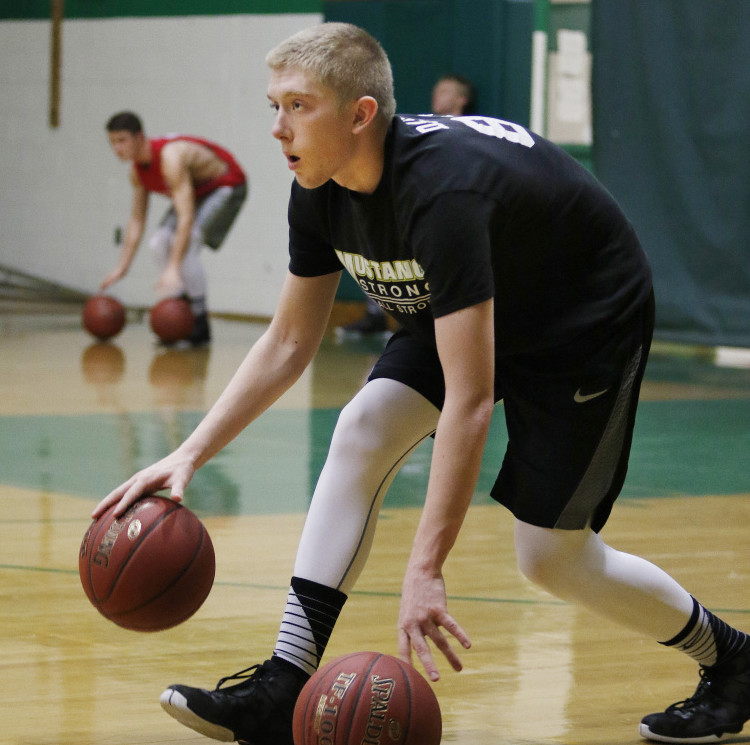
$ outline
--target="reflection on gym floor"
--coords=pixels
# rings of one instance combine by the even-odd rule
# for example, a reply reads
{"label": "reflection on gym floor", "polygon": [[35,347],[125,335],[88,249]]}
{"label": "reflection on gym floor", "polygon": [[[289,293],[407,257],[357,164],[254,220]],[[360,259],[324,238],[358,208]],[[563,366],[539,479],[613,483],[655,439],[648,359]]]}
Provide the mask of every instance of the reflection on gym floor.
{"label": "reflection on gym floor", "polygon": [[[337,341],[331,333],[310,369],[290,392],[197,474],[185,498],[210,530],[217,554],[216,584],[204,607],[183,626],[153,635],[122,630],[101,618],[84,597],[77,574],[77,552],[94,503],[118,482],[172,450],[193,428],[223,388],[265,325],[216,319],[213,346],[201,349],[158,348],[144,321],[136,319],[108,343],[95,342],[81,328],[79,315],[70,312],[0,313],[0,500],[0,587],[5,691],[0,740],[11,745],[134,745],[209,742],[164,716],[157,701],[163,686],[178,681],[211,687],[219,677],[265,659],[275,641],[302,521],[339,410],[362,383],[382,347],[382,339]],[[443,664],[436,689],[444,715],[444,742],[463,745],[534,744],[616,745],[638,742],[637,725],[642,715],[688,695],[696,683],[692,663],[560,602],[521,579],[514,562],[510,516],[488,497],[505,444],[502,407],[498,407],[474,504],[445,572],[452,609],[473,639],[473,649],[462,654],[466,670],[456,675]],[[750,631],[748,528],[750,521],[750,367],[736,354],[730,367],[718,366],[713,351],[700,355],[657,344],[648,368],[627,484],[605,533],[609,543],[657,562],[730,622]],[[429,441],[408,461],[388,494],[371,559],[336,629],[326,658],[363,648],[396,653],[395,629],[401,578],[425,490],[431,450]]]}

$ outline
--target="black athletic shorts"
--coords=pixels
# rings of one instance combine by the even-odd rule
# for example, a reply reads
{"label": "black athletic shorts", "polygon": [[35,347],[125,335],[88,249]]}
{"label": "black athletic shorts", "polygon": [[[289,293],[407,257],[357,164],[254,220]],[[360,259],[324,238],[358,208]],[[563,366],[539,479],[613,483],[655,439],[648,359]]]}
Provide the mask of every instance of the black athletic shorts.
{"label": "black athletic shorts", "polygon": [[[501,357],[496,364],[496,400],[503,400],[509,441],[505,456],[491,495],[524,522],[547,528],[578,529],[590,527],[597,532],[604,526],[625,480],[640,389],[653,333],[654,305],[653,295],[626,326],[574,341],[568,345],[538,353]],[[401,330],[392,337],[369,377],[394,379],[412,387],[441,409],[445,394],[442,370],[436,349]]]}

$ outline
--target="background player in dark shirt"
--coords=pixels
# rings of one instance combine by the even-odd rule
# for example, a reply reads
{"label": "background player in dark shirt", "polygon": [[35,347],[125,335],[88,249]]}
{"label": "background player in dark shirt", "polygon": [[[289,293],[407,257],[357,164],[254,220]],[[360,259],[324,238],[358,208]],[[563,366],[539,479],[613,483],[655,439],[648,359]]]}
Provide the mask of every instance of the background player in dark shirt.
{"label": "background player in dark shirt", "polygon": [[701,742],[740,730],[750,714],[750,644],[747,637],[711,614],[672,578],[649,562],[607,546],[599,535],[624,481],[640,385],[654,325],[650,268],[633,229],[606,190],[559,148],[513,123],[480,117],[396,117],[389,61],[375,39],[348,24],[324,24],[296,35],[269,52],[269,100],[276,113],[272,131],[295,177],[289,208],[290,266],[275,317],[202,423],[174,453],[131,478],[104,499],[94,514],[117,502],[121,511],[143,493],[166,488],[179,500],[192,474],[284,392],[311,361],[326,327],[342,266],[401,323],[365,385],[341,413],[311,504],[273,657],[235,683],[212,691],[175,684],[162,693],[162,706],[182,723],[215,738],[290,745],[292,708],[302,683],[317,667],[339,613],[366,560],[379,507],[394,474],[418,443],[434,434],[433,456],[425,503],[404,578],[398,629],[400,655],[409,661],[414,651],[432,680],[439,678],[429,641],[460,671],[461,662],[448,637],[468,649],[470,639],[448,610],[442,568],[458,534],[475,487],[494,403],[502,398],[510,440],[492,495],[512,511],[519,568],[528,578],[556,595],[690,655],[703,666],[700,687],[688,702],[642,720],[641,735],[666,742]]}
{"label": "background player in dark shirt", "polygon": [[474,113],[475,90],[472,82],[467,78],[461,75],[452,73],[441,76],[436,82],[431,93],[431,110],[432,114],[455,116]]}

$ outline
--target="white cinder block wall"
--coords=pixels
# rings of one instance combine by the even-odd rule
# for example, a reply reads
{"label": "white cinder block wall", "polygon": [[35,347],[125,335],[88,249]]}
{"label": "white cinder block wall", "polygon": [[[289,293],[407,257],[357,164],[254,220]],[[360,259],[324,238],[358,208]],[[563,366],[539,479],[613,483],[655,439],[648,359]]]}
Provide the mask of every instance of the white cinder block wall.
{"label": "white cinder block wall", "polygon": [[[0,264],[86,292],[94,292],[102,278],[116,263],[119,249],[114,242],[115,229],[126,225],[131,197],[126,165],[117,160],[108,145],[104,125],[111,114],[126,108],[141,115],[148,136],[178,131],[214,139],[232,151],[250,176],[250,197],[221,250],[203,255],[209,276],[209,304],[212,311],[271,316],[288,261],[286,209],[291,179],[278,145],[270,134],[272,115],[266,97],[268,75],[264,57],[269,48],[295,31],[323,20],[318,13],[68,20],[63,21],[61,121],[57,130],[48,125],[50,21],[0,21]],[[113,287],[111,292],[128,305],[145,306],[152,304],[155,275],[146,234],[129,276]],[[164,197],[151,195],[148,231],[153,229],[169,203]]]}

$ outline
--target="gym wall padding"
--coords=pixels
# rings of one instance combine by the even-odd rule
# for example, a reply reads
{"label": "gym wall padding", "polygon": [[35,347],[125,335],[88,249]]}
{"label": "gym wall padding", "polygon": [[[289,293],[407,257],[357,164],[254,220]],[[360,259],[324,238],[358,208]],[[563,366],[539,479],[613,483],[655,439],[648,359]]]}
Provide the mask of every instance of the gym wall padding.
{"label": "gym wall padding", "polygon": [[653,266],[657,304],[657,337],[667,340],[708,345],[750,346],[750,4],[744,0],[594,0],[592,7],[594,170],[624,207],[640,235]]}

